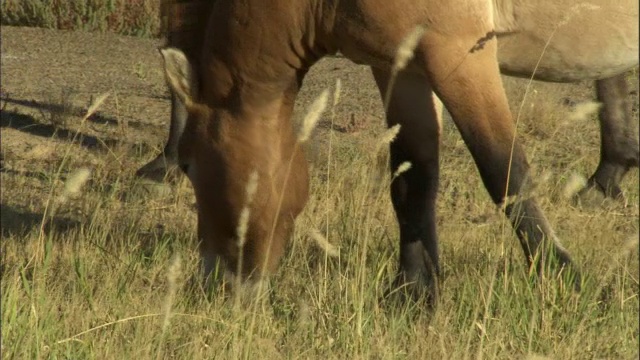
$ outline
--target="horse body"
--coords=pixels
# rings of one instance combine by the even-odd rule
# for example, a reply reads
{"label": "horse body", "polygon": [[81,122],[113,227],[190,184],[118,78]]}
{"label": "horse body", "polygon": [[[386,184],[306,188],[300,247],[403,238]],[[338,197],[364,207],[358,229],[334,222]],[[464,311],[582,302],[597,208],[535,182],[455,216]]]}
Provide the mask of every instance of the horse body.
{"label": "horse body", "polygon": [[[630,168],[637,167],[640,160],[637,119],[633,116],[624,72],[638,65],[638,2],[631,0],[610,1],[596,0],[580,3],[574,0],[537,0],[533,1],[513,0],[491,0],[491,14],[495,32],[499,38],[498,56],[501,72],[508,75],[554,82],[596,80],[597,98],[603,105],[600,112],[601,136],[601,158],[596,172],[590,177],[587,189],[594,188],[607,196],[618,197],[622,195],[619,183]],[[436,12],[424,13],[429,10],[427,2],[398,4],[412,10],[400,13],[392,7],[384,7],[376,14],[375,8],[368,18],[347,19],[356,12],[367,13],[368,7],[381,5],[366,1],[339,3],[324,1],[308,5],[308,11],[314,10],[314,20],[326,29],[336,22],[346,34],[361,36],[358,46],[340,39],[325,43],[333,47],[324,51],[333,52],[337,46],[354,61],[381,67],[388,66],[389,53],[395,50],[390,47],[398,39],[375,39],[367,29],[397,18],[394,25],[397,29],[406,28],[420,16],[434,20],[440,19]],[[199,60],[206,25],[216,0],[164,0],[162,17],[167,18],[168,45],[181,49],[196,67]],[[172,93],[172,111],[169,136],[164,152],[140,169],[136,174],[160,180],[177,163],[178,142],[186,121],[186,111]],[[308,26],[306,46],[315,41],[320,32]],[[374,48],[386,45],[387,60],[377,58]],[[296,51],[301,54],[311,50],[300,42]],[[306,29],[300,24],[291,24],[292,29]],[[245,13],[243,22],[249,21]]]}
{"label": "horse body", "polygon": [[[451,114],[475,160],[484,183],[495,203],[503,205],[522,244],[527,259],[531,265],[540,248],[551,248],[554,259],[562,266],[571,267],[571,258],[559,243],[535,199],[517,197],[528,183],[528,164],[523,150],[515,139],[515,130],[500,77],[493,19],[493,2],[481,0],[438,1],[380,0],[302,1],[218,1],[212,7],[199,60],[192,61],[179,50],[170,48],[162,51],[167,79],[175,98],[186,109],[187,118],[178,144],[179,162],[194,186],[198,207],[198,232],[206,272],[211,272],[213,259],[222,258],[231,272],[239,270],[243,278],[255,279],[275,269],[296,217],[304,206],[308,193],[307,164],[291,124],[291,114],[295,98],[308,68],[322,56],[340,51],[351,59],[372,65],[374,77],[382,95],[390,91],[387,118],[388,125],[401,124],[401,130],[390,149],[392,170],[408,160],[413,166],[394,180],[391,186],[392,201],[400,226],[400,262],[397,285],[411,284],[414,291],[436,297],[439,260],[435,213],[435,203],[438,185],[440,127],[433,95],[437,94]],[[393,88],[390,80],[396,52],[405,37],[420,25],[425,31],[418,36],[410,66],[398,73]],[[253,175],[257,174],[257,190],[252,200],[245,189]],[[242,216],[246,209],[250,209],[250,216]]]}
{"label": "horse body", "polygon": [[619,184],[630,168],[638,167],[640,160],[638,118],[633,116],[625,72],[638,66],[638,27],[639,5],[637,1],[631,0],[610,1],[606,0],[591,0],[584,2],[572,0],[494,0],[495,22],[499,41],[498,58],[502,72],[507,75],[553,82],[566,82],[586,80],[596,80],[596,98],[602,105],[599,116],[601,131],[600,161],[594,174],[589,178],[587,190],[593,188],[610,197],[623,197]]}
{"label": "horse body", "polygon": [[587,80],[599,80],[615,76],[638,66],[638,2],[630,0],[613,1],[603,0],[591,0],[583,2],[572,0],[494,0],[494,19],[499,40],[498,58],[502,72],[509,75],[524,77],[534,77],[539,80],[555,82],[567,82]]}
{"label": "horse body", "polygon": [[[622,71],[636,63],[638,30],[627,18],[639,7],[629,0],[611,6],[603,0],[590,5],[575,4],[569,1],[409,0],[384,1],[380,0],[302,1],[214,0],[201,2],[193,29],[200,29],[198,37],[170,36],[170,45],[179,47],[162,50],[168,83],[172,92],[172,128],[165,152],[186,172],[195,189],[198,206],[198,233],[205,272],[210,273],[216,260],[223,259],[229,270],[254,279],[275,269],[295,219],[304,206],[308,195],[308,168],[291,123],[292,107],[306,72],[320,57],[339,52],[356,62],[370,65],[382,98],[389,92],[386,117],[388,125],[402,125],[396,140],[390,145],[392,170],[408,160],[413,166],[392,181],[391,197],[400,227],[400,251],[398,285],[412,283],[412,289],[436,296],[439,259],[435,212],[438,176],[440,129],[436,94],[446,106],[478,166],[481,177],[494,202],[502,206],[515,228],[530,266],[541,248],[549,249],[560,266],[573,267],[567,251],[562,248],[534,198],[520,198],[528,183],[528,163],[515,135],[515,130],[500,77],[500,70],[517,76],[535,76],[552,81],[601,78]],[[638,164],[637,121],[632,120],[621,82],[625,77],[619,75],[598,81],[598,97],[606,103],[600,115],[603,139],[601,164],[590,181],[604,192],[615,188],[628,168]],[[404,38],[419,26],[424,30],[416,40],[412,59],[405,69],[394,74],[394,58]],[[253,199],[246,190],[255,173],[258,178]],[[606,20],[593,15],[599,5]],[[590,29],[582,31],[581,23],[589,21]],[[590,46],[608,50],[604,55]],[[585,41],[583,34],[594,36]]]}

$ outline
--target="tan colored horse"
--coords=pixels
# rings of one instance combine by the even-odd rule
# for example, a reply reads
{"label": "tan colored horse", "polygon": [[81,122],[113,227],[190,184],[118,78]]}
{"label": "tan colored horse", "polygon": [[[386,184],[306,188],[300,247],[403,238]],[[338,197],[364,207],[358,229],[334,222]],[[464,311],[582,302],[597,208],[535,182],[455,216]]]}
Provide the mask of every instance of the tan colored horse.
{"label": "tan colored horse", "polygon": [[[631,0],[613,1],[603,0],[591,0],[587,2],[542,0],[534,1],[496,0],[494,4],[494,22],[499,41],[498,58],[502,73],[520,77],[534,77],[539,80],[554,82],[567,82],[585,80],[596,80],[597,98],[603,105],[600,113],[601,135],[601,158],[597,170],[589,180],[588,187],[598,190],[611,197],[619,197],[622,193],[618,185],[628,170],[639,165],[638,122],[631,112],[625,73],[638,65],[638,2]],[[205,25],[215,0],[165,0],[163,12],[168,21],[168,44],[182,49],[193,63],[198,61]],[[177,165],[177,144],[186,120],[185,110],[173,96],[171,123],[168,141],[163,153],[140,169],[136,174],[161,181],[167,170]]]}
{"label": "tan colored horse", "polygon": [[[402,162],[409,161],[414,165],[392,183],[392,200],[400,226],[400,260],[398,284],[411,283],[414,290],[426,289],[432,297],[436,297],[439,260],[435,215],[435,203],[438,183],[439,127],[433,94],[437,94],[451,114],[474,158],[486,187],[496,204],[502,204],[506,197],[512,200],[504,208],[514,227],[530,264],[541,248],[551,248],[553,256],[562,267],[572,264],[569,255],[560,245],[535,199],[516,197],[527,184],[528,164],[522,149],[514,138],[514,127],[500,78],[496,32],[514,32],[502,7],[497,12],[492,1],[478,0],[441,1],[437,0],[412,1],[354,0],[328,1],[217,1],[212,9],[199,61],[193,62],[179,50],[171,48],[162,51],[168,81],[176,100],[186,111],[188,118],[179,140],[179,161],[194,187],[198,205],[198,231],[205,270],[210,273],[217,258],[224,260],[228,269],[234,272],[242,256],[241,276],[259,276],[276,268],[295,218],[304,206],[307,196],[307,165],[302,152],[298,151],[290,117],[297,92],[307,69],[322,56],[339,52],[356,62],[370,64],[381,94],[385,94],[389,83],[389,70],[402,39],[420,24],[427,29],[419,39],[410,67],[398,74],[387,111],[387,123],[402,125],[399,135],[391,145],[391,164],[394,171]],[[238,246],[237,232],[240,216],[247,202],[246,185],[254,172],[258,174],[257,191],[253,200],[242,247]],[[556,9],[565,15],[573,8],[569,5]],[[619,11],[621,20],[635,8]],[[567,67],[567,73],[576,74],[577,65]],[[537,6],[531,1],[520,9]],[[558,67],[550,61],[550,72]]]}
{"label": "tan colored horse", "polygon": [[596,80],[597,99],[603,104],[600,114],[601,134],[601,158],[597,170],[589,180],[589,185],[614,198],[623,194],[618,185],[630,167],[638,167],[639,160],[638,119],[632,115],[625,72],[638,66],[638,2],[634,0],[589,0],[585,1],[567,0],[538,0],[534,1],[512,0],[494,0],[496,4],[496,29],[499,33],[498,57],[502,73],[510,75],[529,77],[533,74],[536,79],[554,82],[566,82],[584,80]]}

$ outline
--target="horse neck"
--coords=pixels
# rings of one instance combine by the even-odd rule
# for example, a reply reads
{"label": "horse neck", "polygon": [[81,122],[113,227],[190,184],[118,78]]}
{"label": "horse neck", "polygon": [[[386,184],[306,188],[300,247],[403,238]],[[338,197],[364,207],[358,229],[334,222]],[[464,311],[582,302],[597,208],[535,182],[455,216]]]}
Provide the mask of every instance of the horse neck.
{"label": "horse neck", "polygon": [[213,109],[225,109],[230,115],[229,120],[241,127],[259,127],[262,134],[273,137],[285,153],[295,146],[295,136],[291,122],[291,116],[295,99],[304,76],[309,67],[326,53],[318,23],[314,17],[317,11],[308,9],[317,0],[303,0],[294,2],[276,1],[267,7],[259,6],[262,1],[248,0],[226,8],[220,8],[210,19],[202,51],[200,65],[201,100]]}

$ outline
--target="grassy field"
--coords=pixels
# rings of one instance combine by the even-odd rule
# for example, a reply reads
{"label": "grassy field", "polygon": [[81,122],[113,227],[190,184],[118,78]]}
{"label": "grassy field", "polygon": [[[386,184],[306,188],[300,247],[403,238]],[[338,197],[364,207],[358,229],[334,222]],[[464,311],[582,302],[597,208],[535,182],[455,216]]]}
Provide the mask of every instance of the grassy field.
{"label": "grassy field", "polygon": [[[75,112],[72,99],[56,94],[57,108],[33,113],[3,101],[2,242],[2,357],[8,359],[214,358],[445,359],[637,359],[639,342],[638,171],[634,169],[623,183],[627,201],[595,201],[584,207],[567,198],[576,182],[594,170],[598,157],[598,127],[594,114],[571,120],[571,109],[556,104],[565,95],[549,84],[536,83],[526,92],[527,82],[505,82],[514,113],[521,115],[518,128],[538,180],[537,194],[558,234],[585,274],[584,292],[576,295],[551,278],[533,286],[520,248],[507,220],[496,210],[479,179],[475,166],[457,131],[448,123],[443,131],[438,223],[441,239],[443,275],[441,300],[435,313],[410,303],[379,302],[397,269],[397,225],[388,194],[389,183],[385,149],[385,132],[380,121],[379,98],[347,110],[348,101],[372,83],[344,81],[341,97],[325,113],[307,149],[311,165],[311,198],[296,226],[296,232],[265,302],[238,303],[220,291],[207,295],[198,285],[194,198],[189,182],[183,178],[167,187],[144,184],[132,177],[135,170],[157,150],[138,141],[108,142],[109,138],[128,133],[127,120],[142,107],[127,110],[127,96],[111,94],[92,116],[88,105]],[[14,154],[20,142],[31,142],[35,136],[6,125],[28,116],[38,126],[54,129],[50,137],[42,138],[20,157]],[[329,77],[320,71],[309,74],[295,113],[298,119],[322,88],[320,79]],[[161,72],[134,70],[162,85]],[[110,124],[96,132],[96,118],[116,119]],[[86,147],[86,133],[96,133],[96,147]],[[329,244],[318,242],[312,234],[315,228]],[[3,92],[13,89],[3,81]],[[332,93],[335,77],[328,79]],[[331,130],[334,121],[340,131]]]}
{"label": "grassy field", "polygon": [[[193,194],[184,180],[168,195],[152,197],[136,191],[133,162],[98,161],[92,168],[90,181],[78,191],[84,165],[75,155],[78,144],[68,143],[57,149],[63,153],[60,160],[33,170],[39,175],[30,182],[2,174],[3,197],[42,195],[43,214],[24,219],[24,215],[2,212],[3,221],[24,223],[24,232],[3,233],[2,304],[2,353],[5,358],[321,358],[522,358],[538,353],[553,358],[633,358],[638,348],[638,323],[637,188],[626,187],[630,207],[611,204],[585,210],[572,206],[562,197],[567,175],[544,156],[536,160],[552,172],[549,181],[541,185],[542,202],[587,276],[584,291],[578,295],[564,290],[552,278],[536,287],[530,285],[520,250],[507,222],[495,212],[476,177],[470,158],[454,155],[465,150],[456,134],[448,131],[444,139],[443,182],[439,208],[444,270],[442,299],[434,315],[410,304],[381,305],[378,300],[395,273],[397,228],[387,193],[388,181],[373,152],[382,134],[357,141],[332,143],[331,160],[313,167],[311,200],[297,224],[297,232],[276,277],[266,306],[237,307],[218,292],[207,298],[191,279],[197,268],[194,238]],[[305,229],[320,229],[340,254],[331,258],[311,241]],[[112,148],[113,156],[122,159],[127,156]],[[550,150],[534,146],[533,151],[546,152]],[[152,227],[160,217],[163,227]],[[636,175],[628,183],[637,183]]]}

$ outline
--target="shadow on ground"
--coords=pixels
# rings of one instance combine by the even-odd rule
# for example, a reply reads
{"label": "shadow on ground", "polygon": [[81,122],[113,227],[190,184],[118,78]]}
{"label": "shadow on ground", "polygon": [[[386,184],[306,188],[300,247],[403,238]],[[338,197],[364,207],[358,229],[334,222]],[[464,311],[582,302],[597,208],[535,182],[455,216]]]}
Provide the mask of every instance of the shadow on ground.
{"label": "shadow on ground", "polygon": [[[56,127],[50,124],[44,124],[37,122],[33,116],[22,114],[16,111],[9,111],[3,110],[0,116],[0,128],[12,128],[29,134],[46,138],[54,138],[67,141],[72,140],[76,132],[70,130]],[[91,149],[110,148],[120,144],[119,140],[111,138],[103,139],[88,134],[78,133],[77,141],[84,147]]]}
{"label": "shadow on ground", "polygon": [[[0,223],[2,238],[5,239],[12,236],[19,237],[24,237],[35,229],[39,229],[42,223],[43,215],[29,211],[15,208],[4,204],[0,204]],[[53,230],[60,233],[66,232],[80,225],[78,221],[63,217],[55,217],[53,220],[47,223],[44,230],[47,234]]]}
{"label": "shadow on ground", "polygon": [[[9,104],[17,105],[26,107],[55,114],[65,114],[73,116],[83,117],[87,113],[87,109],[85,108],[73,106],[66,104],[65,105],[40,102],[33,100],[15,99],[8,97],[4,97],[2,100]],[[100,124],[106,124],[114,126],[119,126],[119,121],[112,117],[103,115],[98,111],[88,118],[89,122]],[[144,124],[137,122],[131,122],[131,121],[126,124],[134,129],[142,128]]]}

